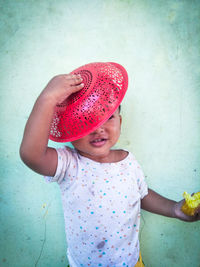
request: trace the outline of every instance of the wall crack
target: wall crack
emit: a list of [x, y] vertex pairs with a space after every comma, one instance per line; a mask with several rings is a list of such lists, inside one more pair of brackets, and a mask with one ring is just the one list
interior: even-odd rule
[[39, 254], [38, 258], [35, 263], [35, 267], [37, 267], [39, 261], [42, 255], [44, 247], [46, 240], [46, 221], [45, 219], [44, 232], [44, 236], [42, 245], [40, 250], [40, 254]]

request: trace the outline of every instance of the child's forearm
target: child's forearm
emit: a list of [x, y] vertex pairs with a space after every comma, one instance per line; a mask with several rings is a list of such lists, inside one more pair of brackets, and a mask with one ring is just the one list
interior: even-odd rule
[[197, 212], [193, 216], [189, 216], [183, 213], [181, 209], [184, 202], [184, 200], [182, 200], [178, 202], [165, 198], [153, 191], [154, 190], [149, 189], [148, 191], [148, 195], [143, 198], [141, 202], [141, 208], [150, 212], [165, 216], [179, 219], [183, 221], [190, 222], [194, 222], [200, 220], [200, 210], [196, 211]]
[[[20, 149], [20, 155], [22, 159], [29, 167], [38, 172], [43, 174], [43, 168], [40, 169], [40, 165], [43, 166], [43, 158], [46, 156], [49, 133], [54, 110], [56, 104], [50, 99], [41, 94], [37, 100], [30, 115], [26, 125]], [[55, 169], [55, 166], [52, 166], [52, 169]], [[55, 152], [49, 151], [47, 152], [53, 153]]]
[[141, 202], [141, 208], [147, 211], [161, 215], [169, 217], [176, 217], [174, 211], [175, 204], [178, 203], [174, 201], [163, 197], [152, 190], [150, 188], [148, 191], [148, 195], [143, 198]]
[[20, 155], [22, 159], [25, 163], [27, 165], [35, 171], [44, 175], [54, 175], [56, 170], [57, 164], [57, 153], [55, 149], [47, 147], [51, 123], [53, 116], [54, 111], [56, 104], [61, 103], [69, 96], [74, 93], [82, 89], [84, 85], [80, 76], [81, 75], [74, 75], [62, 74], [52, 78], [38, 98], [35, 104], [27, 122], [25, 129], [23, 138], [20, 149]]

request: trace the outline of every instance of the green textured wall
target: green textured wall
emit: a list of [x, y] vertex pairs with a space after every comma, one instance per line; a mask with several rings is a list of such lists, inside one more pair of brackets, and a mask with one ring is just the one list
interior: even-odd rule
[[[60, 73], [66, 73], [83, 64], [95, 61], [116, 61], [125, 66], [129, 74], [129, 89], [122, 108], [123, 120], [122, 135], [117, 146], [131, 150], [143, 167], [149, 186], [167, 197], [179, 200], [185, 190], [191, 193], [200, 190], [200, 77], [200, 2], [188, 0], [148, 0], [123, 1], [117, 0], [66, 1], [42, 0], [0, 0], [0, 117], [1, 121], [0, 140], [0, 181], [1, 223], [0, 266], [22, 267], [37, 266], [61, 267], [66, 265], [64, 224], [59, 189], [56, 184], [47, 185], [40, 176], [28, 169], [19, 159], [18, 151], [26, 121], [36, 98], [51, 77]], [[200, 222], [191, 224], [158, 216], [143, 212], [140, 238], [143, 257], [147, 267], [174, 267], [200, 266]]]

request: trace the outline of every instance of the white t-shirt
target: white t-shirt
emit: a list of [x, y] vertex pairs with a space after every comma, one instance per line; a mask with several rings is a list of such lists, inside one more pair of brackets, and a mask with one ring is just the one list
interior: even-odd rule
[[69, 263], [71, 267], [86, 266], [96, 267], [103, 266], [115, 267], [124, 266], [133, 266], [137, 263], [139, 255], [139, 241], [138, 237], [140, 222], [140, 202], [143, 197], [148, 194], [147, 184], [146, 184], [142, 170], [132, 154], [129, 152], [128, 156], [122, 161], [114, 163], [100, 163], [82, 156], [74, 149], [67, 147], [57, 149], [58, 157], [58, 164], [56, 173], [54, 177], [44, 177], [49, 182], [56, 182], [59, 184], [62, 196], [65, 224], [66, 237], [68, 246], [67, 253]]

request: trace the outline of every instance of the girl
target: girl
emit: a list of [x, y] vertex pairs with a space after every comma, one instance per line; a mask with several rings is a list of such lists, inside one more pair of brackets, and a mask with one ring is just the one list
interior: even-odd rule
[[[50, 81], [37, 99], [26, 125], [20, 149], [20, 155], [25, 164], [38, 173], [44, 175], [49, 182], [56, 181], [59, 185], [61, 190], [65, 222], [65, 228], [68, 247], [67, 256], [71, 267], [84, 266], [144, 266], [141, 260], [138, 237], [140, 221], [140, 209], [166, 216], [186, 221], [195, 221], [200, 219], [200, 215], [196, 212], [194, 216], [187, 216], [181, 210], [183, 201], [177, 202], [163, 197], [147, 187], [142, 170], [133, 155], [129, 151], [112, 149], [120, 135], [122, 119], [120, 112], [119, 102], [113, 102], [126, 91], [126, 85], [120, 86], [120, 81], [126, 80], [126, 73], [120, 65], [113, 63], [93, 63], [84, 66], [80, 69], [70, 74], [58, 75]], [[75, 97], [79, 98], [79, 94], [86, 88], [96, 91], [92, 93], [93, 97], [92, 108], [98, 99], [94, 95], [100, 92], [100, 87], [106, 96], [106, 88], [113, 88], [110, 92], [107, 103], [101, 110], [104, 110], [103, 116], [96, 126], [92, 128], [96, 122], [83, 124], [81, 132], [77, 133], [73, 136], [73, 128], [82, 123], [82, 118], [78, 123], [73, 120], [73, 113], [67, 114], [68, 107], [66, 103], [72, 102]], [[49, 135], [53, 139], [63, 141], [62, 134], [70, 134], [65, 140], [70, 141], [75, 148], [66, 147], [55, 149], [48, 146]], [[81, 112], [84, 112], [87, 121], [92, 118], [91, 111], [88, 100], [82, 104]], [[102, 68], [115, 69], [112, 71], [102, 72]], [[113, 90], [119, 93], [116, 97], [112, 98]], [[92, 78], [84, 78], [87, 72]], [[77, 113], [80, 107], [75, 102]], [[98, 86], [92, 81], [98, 79]], [[55, 112], [60, 108], [64, 113]], [[71, 128], [66, 130], [72, 120]], [[65, 119], [68, 115], [68, 126]], [[91, 65], [96, 68], [90, 69]]]

